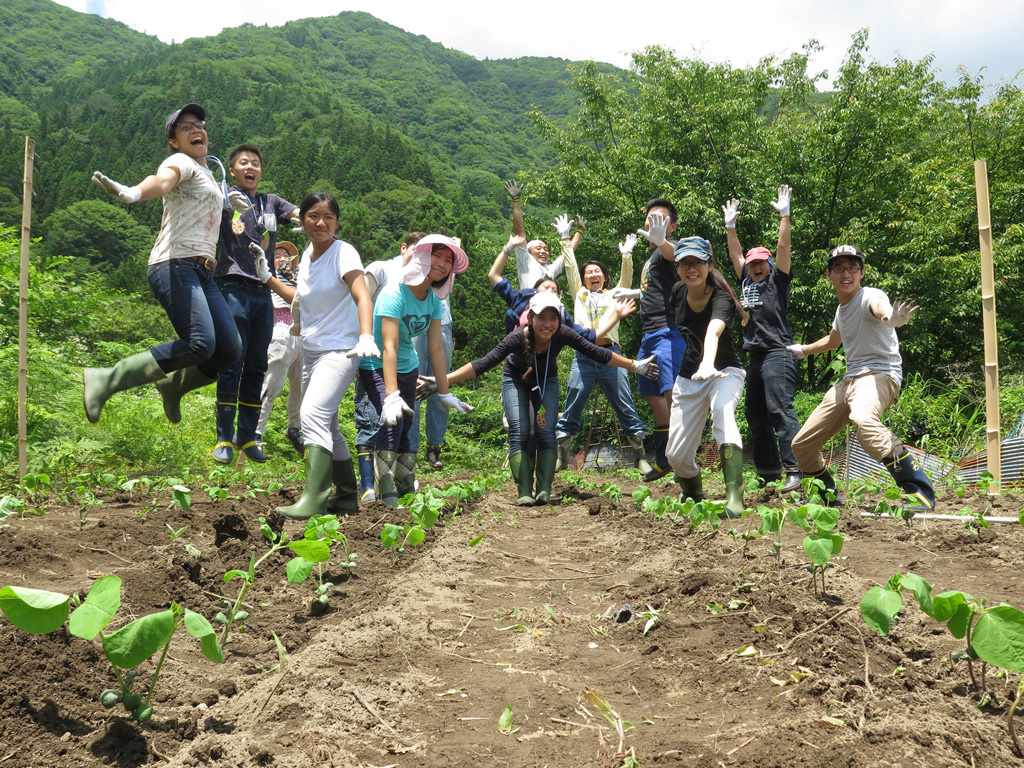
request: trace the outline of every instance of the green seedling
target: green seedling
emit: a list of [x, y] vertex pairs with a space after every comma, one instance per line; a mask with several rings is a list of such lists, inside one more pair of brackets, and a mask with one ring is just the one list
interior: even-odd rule
[[776, 569], [780, 567], [781, 563], [782, 541], [782, 531], [786, 513], [784, 509], [771, 508], [764, 505], [758, 505], [756, 511], [761, 520], [759, 531], [762, 535], [773, 533], [777, 535], [772, 543]]
[[202, 490], [210, 497], [212, 504], [226, 499], [229, 497], [230, 493], [228, 488], [212, 484], [202, 484]]
[[[583, 694], [579, 703], [584, 712], [590, 715], [586, 705], [595, 709], [605, 718], [616, 733], [619, 739], [617, 748], [614, 754], [617, 758], [625, 755], [624, 744], [625, 733], [634, 729], [632, 723], [623, 720], [621, 716], [613, 709], [609, 703], [593, 690], [587, 690]], [[603, 738], [599, 730], [599, 737], [604, 747]]]
[[644, 504], [651, 496], [651, 492], [648, 487], [642, 486], [630, 494], [638, 508], [644, 508]]
[[411, 525], [384, 524], [380, 535], [383, 545], [398, 552], [403, 552], [406, 545], [419, 546], [426, 539], [426, 531], [434, 526], [439, 516], [444, 503], [442, 492], [432, 488], [424, 492], [408, 495], [400, 500], [400, 504], [407, 507], [412, 521]]
[[171, 537], [172, 544], [175, 541], [187, 530], [188, 526], [183, 526], [182, 528], [175, 530], [169, 523], [165, 523]]
[[507, 735], [513, 735], [521, 729], [513, 727], [513, 721], [514, 715], [512, 706], [509, 703], [504, 709], [498, 721], [498, 732]]
[[811, 573], [815, 591], [818, 592], [818, 580], [820, 576], [820, 595], [826, 594], [825, 572], [827, 568], [836, 566], [831, 562], [832, 556], [840, 554], [845, 538], [834, 530], [840, 518], [840, 510], [832, 507], [827, 507], [814, 503], [809, 503], [796, 508], [790, 508], [787, 513], [789, 519], [808, 533], [803, 542], [804, 549], [811, 562], [806, 569]]
[[[23, 501], [12, 495], [4, 495], [0, 501], [0, 522], [1, 522], [12, 516], [16, 516], [20, 517], [24, 515], [26, 506]], [[1021, 516], [1024, 517], [1024, 512]]]
[[20, 487], [25, 493], [31, 502], [36, 503], [45, 499], [48, 493], [47, 488], [51, 481], [50, 476], [44, 473], [27, 473], [21, 480]]
[[662, 615], [667, 607], [667, 605], [661, 609], [657, 609], [648, 603], [646, 611], [641, 611], [636, 613], [637, 616], [647, 619], [642, 631], [642, 635], [645, 636], [661, 621]]
[[619, 485], [611, 482], [607, 482], [601, 485], [601, 493], [609, 498], [613, 502], [617, 504], [620, 502], [622, 495], [622, 491]]
[[148, 513], [152, 511], [155, 505], [147, 505], [135, 510], [135, 514], [143, 524], [146, 520]]
[[179, 484], [172, 485], [172, 499], [169, 507], [179, 506], [183, 509], [188, 509], [191, 505], [191, 489], [185, 485]]
[[186, 552], [197, 560], [201, 560], [202, 552], [197, 548], [191, 544], [187, 543], [186, 542], [185, 547]]
[[[173, 602], [168, 610], [140, 617], [126, 624], [111, 634], [104, 634], [102, 630], [113, 620], [121, 602], [121, 579], [113, 574], [98, 579], [91, 587], [84, 602], [73, 596], [40, 590], [9, 586], [0, 589], [0, 610], [17, 627], [32, 634], [48, 634], [68, 624], [67, 629], [71, 634], [91, 642], [99, 635], [104, 655], [111, 664], [118, 686], [104, 690], [99, 697], [102, 705], [108, 710], [120, 702], [139, 724], [145, 724], [153, 714], [152, 696], [172, 639], [178, 628], [184, 625], [188, 634], [199, 639], [202, 652], [211, 662], [223, 663], [222, 650], [212, 626], [202, 615], [181, 608]], [[159, 652], [160, 656], [148, 686], [137, 694], [133, 688], [140, 673], [137, 668]], [[72, 602], [77, 606], [70, 612]]]
[[452, 515], [458, 515], [460, 507], [464, 510], [468, 504], [482, 498], [487, 492], [487, 483], [483, 478], [475, 477], [468, 482], [454, 483], [447, 484], [441, 493], [443, 497], [452, 501]]
[[310, 518], [306, 523], [303, 539], [291, 542], [288, 546], [296, 555], [286, 566], [287, 579], [290, 583], [301, 584], [309, 579], [315, 566], [316, 570], [315, 600], [320, 604], [327, 605], [329, 601], [329, 591], [335, 584], [323, 581], [323, 565], [331, 559], [331, 545], [336, 542], [342, 544], [346, 558], [341, 565], [347, 572], [356, 566], [356, 553], [349, 552], [347, 538], [340, 530], [340, 523], [335, 515], [323, 515]]

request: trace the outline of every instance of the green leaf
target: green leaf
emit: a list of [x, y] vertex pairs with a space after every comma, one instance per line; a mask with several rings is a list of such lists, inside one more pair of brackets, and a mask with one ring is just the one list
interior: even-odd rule
[[422, 529], [417, 527], [413, 527], [408, 530], [407, 537], [408, 543], [412, 546], [417, 546], [422, 544], [425, 539], [425, 531]]
[[86, 640], [91, 640], [105, 628], [114, 617], [120, 605], [122, 581], [117, 575], [109, 574], [97, 580], [92, 586], [84, 603], [72, 613], [69, 623], [69, 631], [74, 635]]
[[330, 547], [326, 542], [313, 539], [303, 539], [291, 542], [287, 545], [295, 554], [311, 563], [321, 563], [326, 562], [331, 558]]
[[939, 621], [945, 621], [955, 608], [953, 605], [949, 614], [941, 617], [935, 614], [936, 607], [932, 595], [932, 587], [929, 582], [913, 573], [906, 573], [901, 576], [899, 582], [901, 588], [912, 591], [922, 611], [931, 617]]
[[866, 593], [860, 604], [861, 612], [868, 626], [879, 634], [885, 636], [889, 634], [891, 622], [902, 606], [902, 596], [897, 592], [877, 586], [872, 586]]
[[175, 628], [172, 610], [168, 610], [154, 614], [149, 614], [131, 622], [110, 635], [100, 634], [105, 656], [114, 666], [125, 669], [132, 669], [148, 659], [170, 641]]
[[941, 622], [949, 620], [960, 608], [960, 606], [968, 602], [971, 596], [959, 591], [950, 591], [939, 594], [932, 599], [932, 607], [931, 611], [924, 611], [933, 618]]
[[1011, 606], [1003, 604], [988, 611], [978, 619], [971, 636], [971, 644], [980, 659], [988, 663], [1015, 673], [1024, 673], [1024, 613]]
[[478, 545], [485, 537], [487, 533], [484, 533], [470, 540], [469, 545], [470, 547], [474, 547]]
[[820, 567], [828, 563], [833, 553], [834, 543], [832, 534], [813, 534], [808, 536], [803, 540], [803, 544], [805, 551], [813, 564]]
[[947, 627], [953, 636], [958, 639], [962, 639], [966, 636], [970, 623], [970, 619], [973, 613], [968, 603], [961, 603], [956, 609], [952, 616], [947, 623]]
[[814, 504], [808, 505], [807, 517], [813, 521], [821, 532], [832, 531], [839, 520], [841, 509]]
[[383, 545], [388, 548], [396, 548], [401, 541], [405, 531], [404, 526], [387, 523], [382, 527], [380, 535]]
[[498, 728], [499, 732], [508, 734], [512, 732], [513, 719], [514, 715], [512, 706], [509, 704], [504, 709], [498, 721]]
[[209, 621], [203, 616], [192, 611], [186, 611], [184, 615], [184, 624], [188, 633], [193, 637], [200, 639], [201, 643], [201, 651], [206, 658], [215, 663], [224, 663], [223, 653], [216, 633]]
[[313, 563], [301, 557], [295, 557], [286, 564], [286, 577], [289, 582], [295, 584], [301, 584], [305, 582], [311, 574]]
[[57, 593], [22, 587], [7, 586], [0, 589], [0, 610], [15, 626], [31, 634], [47, 634], [61, 627], [67, 619], [69, 610], [69, 596]]

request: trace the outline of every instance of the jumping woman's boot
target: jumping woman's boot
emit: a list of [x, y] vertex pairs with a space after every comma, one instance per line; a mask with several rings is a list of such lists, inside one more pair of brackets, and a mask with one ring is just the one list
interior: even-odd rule
[[177, 423], [181, 422], [180, 400], [187, 393], [196, 389], [215, 383], [217, 379], [211, 378], [200, 372], [196, 366], [191, 366], [171, 373], [164, 378], [157, 381], [157, 388], [162, 396], [165, 414], [170, 422]]
[[627, 434], [627, 442], [634, 452], [634, 467], [639, 470], [641, 474], [645, 475], [653, 469], [646, 458], [643, 436], [637, 434]]
[[690, 478], [685, 478], [678, 476], [675, 477], [675, 482], [680, 485], [682, 491], [680, 501], [685, 501], [689, 498], [698, 503], [704, 500], [702, 482], [702, 476], [699, 474]]
[[151, 351], [145, 351], [131, 356], [119, 361], [111, 368], [88, 368], [83, 371], [84, 392], [83, 400], [87, 418], [90, 423], [98, 422], [103, 406], [112, 394], [143, 384], [162, 379], [166, 375], [159, 366]]
[[733, 444], [721, 444], [720, 449], [720, 454], [726, 492], [726, 511], [724, 515], [730, 518], [741, 518], [744, 510], [743, 493], [744, 489], [743, 476], [743, 459], [742, 448]]
[[928, 512], [934, 508], [935, 496], [931, 483], [923, 469], [918, 466], [914, 458], [908, 451], [904, 450], [902, 454], [898, 456], [894, 455], [883, 461], [884, 465], [907, 498], [904, 503], [904, 517], [911, 517], [918, 512]]
[[330, 496], [326, 503], [326, 511], [331, 514], [351, 514], [359, 511], [359, 500], [353, 462], [351, 458], [344, 460], [332, 460], [332, 479], [335, 490], [334, 495]]
[[668, 439], [669, 425], [660, 426], [656, 424], [653, 431], [655, 451], [655, 461], [652, 469], [644, 475], [644, 480], [648, 482], [652, 482], [661, 478], [668, 474], [671, 470], [665, 452], [667, 447]]
[[360, 503], [366, 503], [376, 500], [375, 490], [374, 486], [375, 482], [374, 475], [374, 461], [372, 449], [366, 446], [357, 446], [357, 456], [359, 468], [360, 482]]
[[509, 466], [512, 477], [517, 486], [519, 496], [516, 502], [518, 506], [530, 506], [534, 504], [533, 491], [533, 473], [526, 455], [520, 450], [509, 455]]
[[[842, 503], [842, 499], [839, 493], [834, 479], [826, 466], [821, 472], [814, 474], [806, 474], [805, 477], [822, 481], [824, 484], [824, 490], [819, 489], [820, 503], [824, 506], [839, 508]], [[807, 503], [806, 500], [801, 503]]]
[[565, 435], [557, 439], [557, 452], [556, 471], [561, 471], [567, 468], [570, 464], [570, 458], [571, 448], [574, 436], [572, 435]]
[[220, 400], [219, 396], [216, 405], [216, 424], [217, 442], [212, 453], [213, 459], [222, 464], [231, 464], [234, 458], [234, 450], [238, 447], [234, 438], [237, 407], [237, 401]]
[[415, 493], [416, 489], [415, 473], [417, 454], [414, 452], [403, 452], [397, 454], [396, 473], [395, 485], [399, 499], [409, 494]]
[[537, 466], [536, 470], [537, 490], [535, 501], [536, 505], [550, 505], [551, 487], [555, 472], [557, 457], [557, 450], [539, 450], [537, 454]]
[[396, 486], [396, 474], [398, 459], [398, 455], [395, 451], [385, 450], [376, 450], [374, 458], [374, 469], [376, 492], [377, 499], [384, 502], [389, 507], [397, 508], [399, 497]]
[[298, 520], [306, 520], [315, 515], [325, 514], [327, 500], [331, 491], [332, 458], [330, 451], [320, 446], [306, 444], [304, 457], [306, 480], [306, 485], [298, 502], [292, 505], [275, 509], [287, 518]]

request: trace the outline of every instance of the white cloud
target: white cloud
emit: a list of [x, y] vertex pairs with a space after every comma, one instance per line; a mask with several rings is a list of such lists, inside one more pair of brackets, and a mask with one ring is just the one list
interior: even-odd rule
[[[812, 37], [826, 48], [811, 64], [834, 75], [856, 30], [870, 27], [870, 55], [888, 62], [897, 54], [916, 60], [932, 53], [946, 80], [956, 80], [956, 67], [965, 64], [972, 73], [987, 65], [986, 81], [1013, 76], [1019, 67], [1017, 32], [1024, 27], [1024, 4], [1008, 0], [990, 0], [969, 10], [958, 0], [841, 0], [834, 2], [803, 0], [659, 3], [633, 4], [619, 0], [564, 0], [558, 4], [545, 0], [520, 0], [514, 3], [496, 4], [465, 0], [429, 3], [410, 0], [343, 0], [294, 0], [286, 5], [268, 0], [205, 0], [199, 12], [176, 3], [105, 0], [105, 15], [168, 42], [215, 35], [222, 29], [248, 23], [278, 25], [295, 18], [332, 16], [344, 10], [364, 10], [394, 25], [481, 58], [508, 58], [524, 56], [556, 56], [572, 59], [594, 59], [626, 67], [630, 53], [653, 43], [669, 47], [681, 56], [696, 56], [744, 67], [770, 54], [784, 55], [797, 51]], [[82, 12], [88, 2], [102, 4], [103, 0], [59, 0]]]

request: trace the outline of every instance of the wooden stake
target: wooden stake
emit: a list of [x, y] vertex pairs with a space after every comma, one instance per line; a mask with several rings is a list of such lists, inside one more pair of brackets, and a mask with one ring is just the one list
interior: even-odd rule
[[994, 478], [989, 487], [989, 495], [999, 495], [1001, 483], [1001, 462], [998, 353], [992, 236], [986, 159], [978, 159], [974, 163], [978, 216], [981, 273], [985, 363], [986, 403], [986, 442], [988, 471]]
[[34, 164], [34, 141], [26, 136], [24, 160], [23, 199], [20, 270], [19, 305], [18, 401], [19, 478], [27, 475], [27, 345], [29, 249], [31, 237], [31, 207], [33, 192], [32, 180]]

